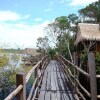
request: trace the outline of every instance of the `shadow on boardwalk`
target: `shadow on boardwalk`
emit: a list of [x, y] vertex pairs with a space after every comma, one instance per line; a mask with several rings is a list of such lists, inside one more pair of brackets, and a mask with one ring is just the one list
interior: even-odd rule
[[42, 84], [40, 91], [40, 93], [39, 100], [75, 100], [73, 92], [70, 86], [68, 81], [65, 76], [61, 68], [61, 67], [60, 63], [54, 60], [52, 60], [48, 65], [45, 71]]

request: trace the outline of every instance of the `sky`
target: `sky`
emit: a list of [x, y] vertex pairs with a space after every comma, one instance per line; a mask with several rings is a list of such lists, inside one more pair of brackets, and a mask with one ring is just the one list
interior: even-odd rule
[[0, 45], [1, 47], [14, 48], [36, 48], [36, 42], [38, 37], [43, 37], [44, 35], [44, 30], [43, 32], [44, 27], [56, 18], [62, 16], [68, 16], [68, 14], [70, 14], [74, 13], [78, 14], [78, 10], [85, 7], [89, 4], [93, 2], [97, 1], [99, 0], [0, 0]]

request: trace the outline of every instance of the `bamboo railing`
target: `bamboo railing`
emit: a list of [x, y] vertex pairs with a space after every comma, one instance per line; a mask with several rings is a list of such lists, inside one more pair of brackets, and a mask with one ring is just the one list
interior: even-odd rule
[[[74, 59], [74, 63], [73, 63], [66, 59], [62, 56], [58, 54], [57, 57], [58, 61], [61, 62], [62, 66], [63, 64], [62, 68], [64, 72], [66, 77], [68, 77], [68, 78], [74, 89], [74, 93], [75, 92], [84, 100], [86, 100], [85, 96], [83, 94], [80, 90], [80, 89], [92, 100], [96, 100], [100, 98], [100, 95], [97, 95], [97, 87], [96, 78], [100, 78], [100, 75], [96, 75], [95, 64], [95, 60], [94, 55], [93, 53], [89, 53], [88, 56], [88, 63], [89, 73], [86, 72], [80, 68], [76, 65], [77, 61], [76, 62], [77, 58], [75, 56]], [[81, 84], [78, 78], [79, 74], [80, 73], [87, 77], [88, 79], [89, 77], [90, 83], [90, 92]], [[69, 65], [71, 65], [70, 67], [73, 68], [74, 72], [71, 71], [69, 67]]]
[[[39, 94], [39, 88], [40, 88], [43, 77], [44, 71], [46, 67], [49, 62], [49, 60], [48, 56], [44, 56], [46, 57], [43, 57], [41, 61], [40, 61], [34, 66], [33, 67], [27, 74], [26, 76], [24, 73], [20, 73], [16, 74], [16, 89], [3, 100], [11, 100], [15, 97], [18, 99], [16, 100], [30, 100], [30, 99], [34, 100], [38, 98]], [[26, 99], [26, 85], [28, 82], [32, 74], [32, 73], [36, 74], [34, 76], [34, 82], [30, 91], [28, 98]], [[40, 76], [38, 73], [39, 69], [40, 71]]]

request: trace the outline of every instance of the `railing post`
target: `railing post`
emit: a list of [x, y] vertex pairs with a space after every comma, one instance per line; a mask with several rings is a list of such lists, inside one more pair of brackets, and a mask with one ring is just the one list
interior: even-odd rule
[[95, 62], [95, 58], [93, 53], [89, 53], [88, 56], [88, 64], [89, 68], [90, 80], [90, 84], [91, 96], [91, 100], [97, 100], [97, 88], [96, 75], [96, 69]]
[[20, 86], [18, 85], [23, 85], [23, 89], [18, 93], [16, 97], [17, 97], [17, 100], [26, 100], [26, 89], [25, 78], [25, 74], [23, 73], [20, 73], [16, 74], [16, 87]]
[[[37, 77], [37, 83], [36, 81], [35, 90], [38, 86], [38, 65], [35, 70], [35, 80]], [[39, 91], [37, 90], [36, 98], [38, 98], [39, 94]]]

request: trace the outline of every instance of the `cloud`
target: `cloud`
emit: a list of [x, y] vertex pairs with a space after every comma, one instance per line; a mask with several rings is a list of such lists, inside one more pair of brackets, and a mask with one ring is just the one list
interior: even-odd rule
[[10, 11], [0, 11], [0, 21], [15, 21], [21, 19], [21, 16], [18, 14], [14, 12]]
[[42, 18], [36, 18], [33, 20], [38, 21], [42, 21]]
[[0, 42], [5, 43], [10, 43], [11, 47], [10, 45], [11, 48], [13, 46], [14, 48], [14, 44], [16, 44], [21, 47], [22, 46], [24, 45], [24, 47], [36, 47], [36, 42], [38, 37], [42, 37], [44, 36], [43, 31], [44, 27], [50, 22], [48, 21], [46, 21], [42, 23], [37, 25], [20, 24], [19, 23], [13, 24], [9, 24], [5, 22], [0, 23]]
[[52, 11], [52, 8], [49, 8], [42, 11], [48, 12]]
[[70, 3], [70, 5], [75, 6], [80, 5], [84, 5], [89, 4], [93, 2], [97, 1], [99, 0], [72, 0]]

